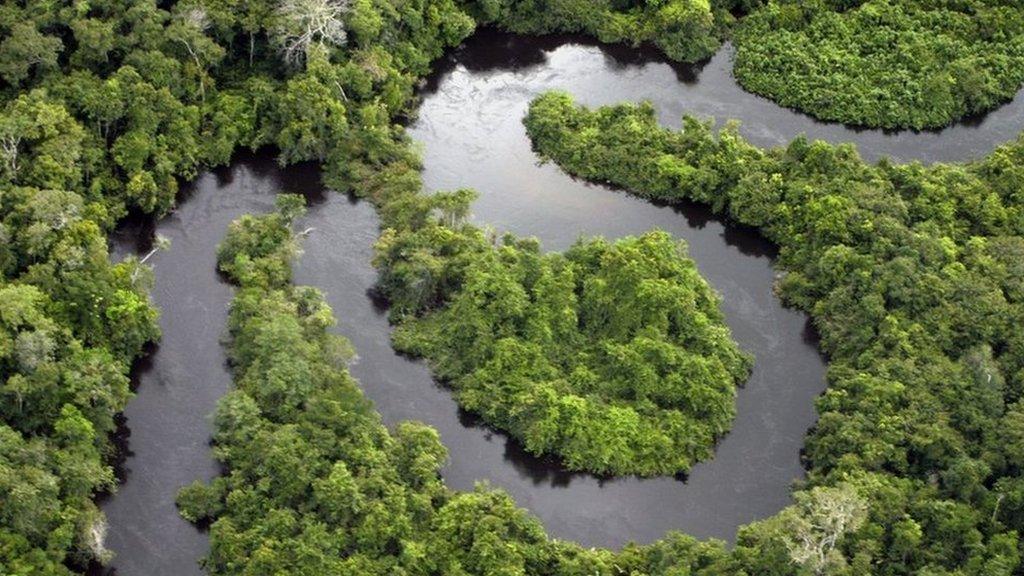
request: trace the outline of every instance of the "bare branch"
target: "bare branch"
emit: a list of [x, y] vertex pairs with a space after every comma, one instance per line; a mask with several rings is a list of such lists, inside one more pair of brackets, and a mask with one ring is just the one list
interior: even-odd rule
[[0, 154], [5, 162], [7, 169], [12, 175], [18, 173], [18, 157], [21, 140], [21, 136], [14, 134], [5, 134], [0, 139]]
[[787, 538], [786, 545], [793, 562], [811, 570], [816, 575], [824, 575], [834, 563], [842, 561], [833, 553], [845, 533], [858, 529], [866, 518], [866, 504], [853, 489], [845, 485], [835, 488], [815, 488], [798, 496], [798, 506], [789, 508], [784, 514], [787, 526]]
[[152, 248], [146, 255], [134, 263], [134, 267], [130, 277], [132, 285], [135, 285], [141, 272], [145, 269], [144, 266], [148, 260], [158, 252], [170, 248], [170, 239], [161, 235], [157, 235]]
[[198, 40], [204, 37], [211, 24], [207, 11], [202, 6], [194, 6], [180, 13], [176, 17], [182, 28], [183, 32], [177, 39], [185, 48], [189, 55], [193, 60], [199, 73], [200, 91], [201, 100], [205, 103], [205, 81], [203, 77], [204, 66], [199, 54], [200, 50], [196, 44]]
[[342, 46], [348, 41], [343, 18], [351, 8], [351, 0], [283, 0], [277, 11], [279, 22], [277, 33], [283, 59], [289, 66], [299, 66], [304, 62], [310, 49], [315, 46], [332, 47]]

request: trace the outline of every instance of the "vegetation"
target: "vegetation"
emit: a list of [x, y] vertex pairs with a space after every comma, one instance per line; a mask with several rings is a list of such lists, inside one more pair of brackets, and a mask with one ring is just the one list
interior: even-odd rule
[[[347, 371], [348, 344], [325, 331], [335, 320], [317, 289], [290, 285], [290, 262], [298, 247], [290, 225], [301, 212], [301, 197], [280, 196], [276, 213], [236, 220], [218, 251], [219, 266], [238, 287], [229, 316], [230, 350], [237, 388], [221, 400], [215, 416], [215, 453], [229, 473], [208, 484], [197, 483], [182, 490], [178, 500], [183, 515], [193, 521], [211, 521], [212, 550], [204, 565], [213, 574], [357, 573], [368, 574], [590, 575], [695, 573], [706, 574], [741, 574], [745, 570], [790, 566], [788, 554], [821, 573], [845, 562], [837, 547], [839, 540], [865, 519], [865, 502], [852, 487], [818, 488], [800, 496], [778, 519], [785, 529], [774, 536], [772, 554], [747, 546], [730, 555], [719, 542], [700, 543], [677, 533], [649, 546], [629, 545], [617, 553], [547, 539], [538, 521], [516, 507], [506, 494], [481, 485], [471, 493], [448, 491], [437, 475], [447, 455], [435, 430], [418, 423], [404, 422], [388, 432]], [[769, 542], [758, 533], [750, 541]]]
[[130, 395], [127, 374], [130, 361], [141, 352], [142, 345], [158, 336], [155, 310], [149, 305], [144, 291], [149, 281], [132, 259], [114, 267], [107, 261], [105, 241], [95, 222], [75, 212], [84, 208], [78, 195], [27, 188], [8, 189], [0, 202], [0, 233], [9, 234], [3, 245], [8, 265], [0, 279], [0, 449], [0, 566], [5, 574], [61, 574], [64, 565], [106, 555], [101, 539], [106, 525], [92, 501], [95, 492], [113, 488], [114, 476], [104, 459], [113, 452], [107, 436], [115, 430], [114, 416], [122, 411]]
[[[780, 291], [788, 301], [812, 312], [832, 361], [829, 392], [818, 402], [821, 420], [807, 447], [810, 483], [780, 515], [742, 529], [735, 549], [678, 535], [615, 553], [547, 539], [539, 525], [497, 490], [451, 493], [436, 476], [445, 454], [432, 429], [409, 423], [387, 432], [344, 369], [347, 347], [324, 332], [332, 317], [316, 291], [289, 285], [296, 201], [284, 199], [277, 215], [240, 220], [221, 249], [221, 267], [240, 286], [229, 325], [238, 385], [217, 410], [217, 453], [229, 473], [209, 484], [187, 488], [180, 500], [186, 518], [212, 521], [208, 571], [214, 574], [634, 574], [959, 573], [1013, 574], [1019, 568], [1020, 530], [1024, 529], [1024, 368], [1022, 238], [1023, 142], [1010, 144], [974, 165], [863, 165], [852, 149], [796, 140], [786, 149], [763, 151], [692, 120], [678, 134], [661, 130], [643, 106], [585, 112], [559, 96], [535, 104], [529, 126], [540, 150], [581, 176], [606, 179], [662, 199], [693, 197], [763, 231], [782, 248]], [[442, 322], [463, 322], [445, 310], [472, 304], [468, 287], [491, 266], [520, 290], [535, 285], [515, 276], [529, 264], [552, 273], [570, 266], [568, 255], [545, 257], [522, 239], [495, 245], [484, 231], [464, 223], [468, 194], [421, 195], [418, 160], [397, 122], [414, 108], [413, 89], [435, 59], [484, 21], [523, 31], [578, 30], [631, 42], [654, 40], [675, 57], [688, 60], [713, 50], [732, 6], [676, 1], [596, 4], [430, 0], [235, 0], [42, 2], [18, 0], [0, 7], [0, 574], [66, 574], [105, 556], [102, 518], [91, 498], [112, 485], [109, 434], [129, 395], [127, 366], [159, 332], [147, 294], [150, 275], [137, 259], [111, 264], [104, 236], [129, 210], [160, 214], [172, 208], [180, 180], [228, 159], [238, 147], [276, 146], [282, 162], [319, 161], [329, 185], [373, 200], [385, 228], [376, 253], [382, 288], [410, 346]], [[618, 253], [652, 238], [616, 244], [582, 243], [572, 253]], [[742, 363], [724, 343], [717, 353], [733, 379]], [[601, 334], [581, 329], [582, 349], [598, 349]], [[443, 365], [475, 366], [467, 358], [433, 358]], [[594, 279], [612, 271], [572, 264]], [[535, 334], [515, 332], [527, 346]]]
[[539, 523], [515, 507], [507, 495], [482, 486], [470, 493], [452, 493], [439, 480], [438, 469], [448, 457], [436, 431], [422, 424], [405, 422], [389, 433], [346, 369], [348, 345], [325, 331], [335, 320], [317, 289], [290, 285], [290, 261], [297, 244], [289, 224], [301, 211], [301, 197], [279, 196], [279, 212], [257, 217], [247, 216], [233, 223], [218, 252], [219, 267], [239, 286], [229, 315], [230, 351], [237, 388], [221, 400], [215, 416], [216, 455], [230, 472], [207, 485], [196, 483], [178, 495], [183, 515], [192, 520], [213, 520], [210, 530], [213, 547], [205, 567], [213, 574], [540, 574], [612, 574], [613, 569], [644, 569], [676, 553], [681, 564], [699, 564], [725, 557], [721, 547], [678, 536], [649, 550], [632, 549], [620, 559], [610, 553], [547, 540]]
[[[130, 186], [104, 187], [126, 168], [108, 150], [103, 138], [114, 135], [102, 125], [80, 122], [57, 94], [72, 81], [58, 75], [61, 41], [54, 33], [56, 15], [10, 3], [0, 8], [0, 77], [8, 92], [0, 105], [0, 404], [0, 574], [63, 574], [93, 558], [107, 557], [103, 544], [105, 522], [92, 500], [96, 493], [114, 488], [114, 474], [107, 462], [114, 451], [108, 438], [130, 395], [127, 369], [146, 343], [158, 338], [157, 315], [146, 294], [152, 278], [134, 257], [115, 265], [108, 260], [105, 234], [116, 217], [125, 213]], [[125, 74], [122, 94], [107, 100], [109, 120], [130, 128], [147, 112], [122, 106], [139, 88], [138, 75]], [[45, 87], [29, 88], [51, 73], [54, 80]], [[169, 155], [161, 161], [167, 170], [174, 170], [175, 156]], [[147, 103], [159, 108], [159, 97]]]
[[587, 0], [479, 0], [469, 7], [477, 21], [518, 33], [539, 34], [580, 31], [607, 43], [654, 44], [674, 61], [695, 62], [711, 56], [725, 38], [732, 38], [737, 47], [733, 73], [743, 88], [822, 119], [854, 125], [894, 129], [941, 128], [963, 118], [986, 112], [1011, 99], [1024, 83], [1024, 12], [1015, 0], [769, 0]]
[[[146, 343], [158, 338], [157, 315], [147, 296], [151, 275], [135, 257], [114, 265], [108, 257], [105, 234], [130, 210], [160, 214], [172, 207], [180, 179], [193, 177], [202, 166], [227, 162], [237, 146], [278, 145], [283, 161], [326, 158], [327, 143], [344, 142], [358, 148], [339, 152], [333, 161], [353, 170], [359, 165], [344, 155], [367, 153], [377, 138], [396, 148], [391, 120], [408, 109], [414, 84], [444, 47], [464, 38], [474, 23], [450, 1], [415, 5], [360, 2], [345, 6], [350, 52], [343, 65], [328, 64], [334, 36], [315, 35], [299, 70], [277, 58], [302, 19], [288, 21], [275, 2], [179, 2], [96, 0], [86, 3], [7, 2], [0, 9], [0, 574], [65, 574], [109, 555], [103, 544], [105, 521], [93, 502], [96, 493], [114, 489], [110, 435], [129, 396], [128, 367]], [[359, 136], [348, 137], [351, 123], [360, 126]], [[382, 31], [403, 28], [403, 36]]]
[[[643, 196], [669, 202], [687, 199], [705, 202], [737, 222], [758, 227], [780, 247], [779, 265], [785, 272], [777, 288], [784, 300], [811, 313], [821, 336], [821, 346], [830, 359], [828, 392], [818, 401], [819, 421], [805, 448], [811, 486], [853, 485], [868, 504], [866, 521], [844, 523], [855, 535], [846, 537], [844, 554], [855, 574], [872, 567], [881, 573], [928, 572], [959, 566], [968, 573], [1011, 573], [1019, 560], [1020, 534], [1024, 527], [1019, 434], [1024, 384], [1024, 345], [1017, 327], [1024, 319], [1021, 260], [1024, 249], [1023, 171], [1024, 139], [999, 148], [983, 161], [965, 165], [865, 165], [853, 148], [797, 139], [784, 149], [761, 150], [746, 143], [732, 126], [715, 135], [708, 125], [687, 117], [680, 132], [659, 128], [651, 105], [623, 105], [590, 111], [576, 105], [568, 95], [549, 92], [534, 101], [524, 122], [538, 152], [577, 176], [622, 186]], [[757, 532], [775, 527], [790, 535], [800, 526], [785, 520], [788, 513], [742, 531], [739, 554]], [[798, 541], [788, 547], [820, 572], [829, 555]]]
[[1024, 82], [1024, 14], [1019, 3], [1009, 0], [924, 1], [866, 0], [775, 0], [748, 16], [736, 30], [735, 76], [744, 88], [820, 118], [849, 124], [889, 128], [940, 128], [964, 117], [985, 112], [1012, 98]]
[[478, 0], [475, 12], [480, 22], [496, 24], [512, 32], [531, 34], [546, 34], [560, 32], [583, 32], [608, 43], [654, 44], [675, 61], [694, 62], [710, 56], [720, 46], [721, 40], [733, 18], [723, 5], [702, 0]]
[[729, 429], [734, 415], [735, 386], [747, 378], [750, 362], [731, 340], [718, 307], [718, 299], [682, 250], [665, 232], [651, 232], [639, 238], [627, 238], [611, 243], [602, 240], [580, 241], [564, 254], [540, 254], [536, 241], [507, 238], [500, 249], [484, 251], [467, 265], [462, 285], [443, 310], [403, 323], [395, 335], [396, 348], [430, 358], [438, 376], [452, 384], [460, 404], [500, 429], [507, 430], [535, 454], [555, 453], [563, 458], [567, 467], [609, 474], [670, 474], [687, 471], [694, 461], [711, 456], [715, 440]]

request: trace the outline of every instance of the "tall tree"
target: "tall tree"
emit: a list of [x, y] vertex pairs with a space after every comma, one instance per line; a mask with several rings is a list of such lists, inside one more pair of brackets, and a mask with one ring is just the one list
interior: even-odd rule
[[282, 58], [289, 66], [299, 66], [306, 61], [309, 51], [315, 46], [330, 48], [342, 46], [347, 42], [347, 33], [343, 17], [349, 12], [351, 4], [350, 0], [283, 0], [277, 9], [278, 25], [276, 31], [276, 39], [280, 46]]

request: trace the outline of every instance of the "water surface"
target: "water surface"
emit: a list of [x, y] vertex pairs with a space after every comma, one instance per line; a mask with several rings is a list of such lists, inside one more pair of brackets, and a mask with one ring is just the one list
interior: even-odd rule
[[655, 106], [662, 124], [678, 128], [684, 114], [722, 122], [732, 119], [741, 122], [740, 132], [754, 144], [763, 147], [782, 145], [802, 134], [812, 139], [855, 144], [863, 157], [871, 162], [885, 156], [901, 162], [961, 161], [980, 158], [1000, 144], [1013, 140], [1024, 130], [1024, 89], [1008, 103], [987, 113], [936, 131], [889, 131], [847, 127], [840, 124], [820, 121], [811, 116], [781, 107], [770, 100], [744, 91], [731, 75], [733, 48], [728, 43], [707, 61], [696, 65], [673, 64], [653, 49], [601, 44], [582, 36], [515, 36], [485, 28], [442, 59], [424, 89], [426, 100], [419, 114], [431, 124], [437, 123], [446, 95], [473, 102], [473, 107], [462, 111], [468, 116], [477, 116], [480, 126], [463, 145], [480, 146], [477, 137], [485, 131], [495, 139], [515, 136], [506, 127], [518, 123], [530, 98], [544, 91], [557, 88], [571, 92], [580, 103], [595, 106], [647, 100]]
[[150, 250], [154, 233], [170, 239], [171, 247], [150, 257], [156, 281], [151, 296], [160, 313], [162, 337], [158, 346], [135, 367], [136, 394], [124, 411], [123, 461], [117, 466], [121, 483], [116, 493], [100, 501], [108, 520], [107, 547], [116, 553], [110, 572], [123, 576], [146, 575], [182, 576], [203, 574], [196, 562], [208, 551], [208, 537], [179, 516], [174, 502], [178, 488], [197, 480], [207, 480], [220, 473], [209, 447], [212, 427], [209, 415], [232, 381], [221, 342], [233, 289], [216, 271], [216, 248], [231, 221], [244, 214], [271, 211], [276, 194], [284, 190], [300, 192], [318, 191], [318, 173], [305, 166], [282, 172], [268, 153], [260, 156], [243, 155], [231, 168], [206, 172], [184, 188], [176, 211], [156, 223], [146, 218], [132, 218], [122, 224], [111, 239], [111, 258], [118, 260], [128, 253], [145, 254]]
[[296, 281], [323, 288], [340, 321], [336, 330], [351, 339], [360, 357], [351, 369], [388, 424], [415, 418], [437, 427], [452, 457], [442, 473], [451, 488], [468, 489], [482, 479], [505, 489], [543, 521], [551, 536], [614, 548], [630, 540], [648, 543], [673, 528], [701, 537], [733, 538], [738, 525], [771, 515], [788, 503], [791, 484], [803, 476], [799, 455], [806, 431], [814, 422], [813, 398], [824, 388], [824, 366], [805, 315], [782, 307], [773, 294], [772, 246], [753, 231], [721, 222], [701, 206], [660, 207], [607, 188], [576, 182], [551, 165], [538, 166], [520, 120], [533, 96], [551, 88], [567, 89], [590, 106], [647, 99], [656, 104], [661, 122], [677, 127], [682, 113], [741, 119], [743, 133], [758, 145], [780, 145], [800, 133], [837, 142], [855, 142], [867, 159], [884, 156], [931, 161], [975, 158], [1016, 135], [1024, 124], [1022, 97], [979, 120], [939, 132], [886, 134], [821, 123], [740, 90], [730, 76], [728, 47], [700, 67], [675, 66], [644, 50], [603, 46], [575, 37], [518, 38], [485, 30], [445, 58], [422, 89], [423, 102], [409, 132], [423, 147], [427, 190], [473, 187], [482, 193], [473, 210], [476, 222], [542, 239], [546, 249], [563, 249], [582, 234], [601, 234], [612, 238], [660, 227], [685, 240], [702, 273], [723, 297], [727, 320], [741, 346], [755, 355], [754, 375], [738, 395], [736, 422], [710, 461], [696, 465], [687, 479], [605, 479], [565, 472], [554, 462], [529, 456], [514, 442], [459, 411], [448, 391], [436, 385], [423, 363], [398, 356], [391, 350], [386, 315], [370, 295], [377, 275], [370, 262], [379, 224], [371, 205], [321, 191], [317, 171], [309, 166], [279, 169], [269, 154], [243, 155], [229, 168], [207, 172], [186, 188], [177, 211], [159, 222], [127, 221], [113, 239], [113, 257], [148, 249], [154, 231], [172, 239], [172, 248], [151, 258], [157, 281], [152, 297], [162, 312], [163, 339], [152, 355], [137, 368], [138, 391], [125, 413], [128, 436], [119, 493], [101, 502], [110, 524], [107, 545], [118, 554], [111, 571], [124, 576], [201, 574], [197, 562], [208, 550], [207, 536], [179, 518], [173, 502], [178, 487], [219, 473], [209, 451], [210, 413], [231, 382], [220, 341], [232, 292], [215, 271], [215, 248], [230, 221], [243, 214], [269, 211], [278, 192], [304, 192], [312, 206], [301, 225], [314, 227], [296, 269]]

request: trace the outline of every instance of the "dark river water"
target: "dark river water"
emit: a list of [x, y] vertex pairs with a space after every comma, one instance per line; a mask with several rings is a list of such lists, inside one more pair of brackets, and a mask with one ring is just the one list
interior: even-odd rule
[[930, 161], [977, 157], [1019, 133], [1024, 121], [1021, 96], [983, 119], [935, 133], [887, 134], [819, 123], [740, 90], [731, 78], [728, 46], [702, 67], [672, 66], [645, 50], [600, 46], [579, 38], [520, 38], [484, 31], [444, 59], [422, 90], [423, 103], [408, 132], [423, 146], [427, 190], [473, 187], [481, 193], [473, 209], [475, 221], [501, 230], [539, 237], [547, 249], [563, 249], [581, 235], [624, 236], [660, 227], [685, 240], [702, 273], [723, 297], [723, 308], [736, 340], [756, 357], [752, 377], [738, 394], [736, 422], [710, 461], [696, 465], [687, 478], [605, 479], [563, 471], [556, 463], [526, 455], [518, 445], [458, 410], [448, 391], [435, 384], [424, 364], [395, 355], [390, 346], [386, 315], [370, 295], [377, 276], [369, 261], [379, 224], [371, 205], [320, 189], [318, 172], [311, 165], [280, 169], [269, 154], [243, 155], [230, 167], [205, 173], [187, 187], [176, 212], [158, 222], [127, 221], [112, 239], [113, 258], [148, 249], [154, 232], [171, 239], [171, 248], [152, 257], [156, 281], [153, 299], [162, 312], [163, 339], [150, 357], [136, 368], [137, 394], [125, 412], [127, 436], [120, 491], [101, 502], [109, 522], [107, 546], [117, 554], [108, 572], [124, 576], [201, 574], [197, 561], [207, 552], [207, 536], [179, 518], [173, 502], [178, 487], [218, 473], [209, 449], [211, 411], [232, 382], [220, 344], [232, 291], [215, 272], [215, 248], [230, 221], [243, 214], [269, 211], [278, 192], [301, 192], [310, 200], [310, 211], [299, 226], [315, 228], [296, 267], [296, 281], [323, 289], [339, 321], [337, 331], [351, 339], [359, 356], [351, 369], [388, 424], [410, 418], [436, 426], [451, 455], [443, 474], [452, 489], [469, 489], [480, 480], [509, 491], [519, 504], [540, 518], [552, 536], [594, 546], [620, 546], [627, 541], [650, 542], [673, 528], [700, 537], [734, 538], [737, 526], [773, 514], [788, 503], [790, 487], [804, 475], [798, 455], [806, 432], [814, 422], [813, 400], [824, 388], [825, 367], [804, 314], [783, 308], [773, 294], [772, 246], [752, 231], [721, 222], [701, 206], [659, 207], [608, 188], [576, 182], [551, 165], [538, 165], [520, 121], [530, 100], [541, 91], [560, 87], [590, 105], [647, 99], [655, 103], [665, 125], [678, 125], [682, 113], [742, 120], [744, 133], [758, 145], [780, 144], [801, 133], [838, 142], [856, 142], [867, 159], [883, 156]]

